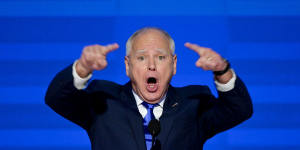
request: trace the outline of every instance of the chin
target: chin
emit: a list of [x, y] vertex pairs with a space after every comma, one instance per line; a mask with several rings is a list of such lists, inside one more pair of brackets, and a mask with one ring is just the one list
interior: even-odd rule
[[144, 98], [146, 102], [151, 103], [156, 103], [160, 102], [161, 98], [163, 97], [161, 93], [149, 93], [145, 94]]

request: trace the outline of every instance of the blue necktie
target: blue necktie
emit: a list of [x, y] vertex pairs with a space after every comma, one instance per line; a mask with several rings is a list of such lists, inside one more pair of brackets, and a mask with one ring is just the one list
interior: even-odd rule
[[153, 112], [154, 107], [155, 107], [159, 104], [150, 104], [146, 102], [143, 102], [142, 105], [147, 109], [147, 113], [145, 117], [144, 116], [144, 121], [143, 125], [144, 129], [145, 138], [147, 149], [148, 150], [150, 150], [152, 146], [152, 136], [148, 130], [148, 126], [149, 122], [153, 119], [155, 119]]

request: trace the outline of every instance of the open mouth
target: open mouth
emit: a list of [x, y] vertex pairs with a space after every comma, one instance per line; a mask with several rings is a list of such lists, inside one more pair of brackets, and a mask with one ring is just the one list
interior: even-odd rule
[[157, 91], [158, 89], [158, 80], [154, 77], [149, 77], [147, 80], [147, 85], [146, 87], [149, 93], [150, 91], [152, 93]]
[[147, 81], [148, 84], [156, 84], [157, 81], [156, 78], [152, 77], [149, 77]]

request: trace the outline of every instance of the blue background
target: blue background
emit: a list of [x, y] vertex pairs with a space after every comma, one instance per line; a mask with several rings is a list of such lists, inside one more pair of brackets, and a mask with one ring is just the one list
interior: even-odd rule
[[172, 35], [176, 43], [176, 52], [178, 56], [178, 71], [171, 84], [177, 86], [182, 86], [190, 84], [207, 84], [215, 92], [211, 73], [195, 67], [194, 63], [198, 57], [196, 53], [187, 49], [182, 45], [187, 41], [194, 42], [200, 45], [213, 48], [223, 56], [229, 59], [238, 75], [246, 82], [254, 102], [254, 114], [251, 119], [232, 129], [216, 136], [206, 143], [204, 149], [209, 150], [300, 150], [300, 97], [299, 93], [300, 53], [300, 0], [186, 0], [182, 1], [162, 0], [0, 0], [0, 119], [0, 150], [36, 150], [40, 149], [49, 150], [86, 150], [90, 149], [89, 139], [84, 130], [61, 117], [48, 108], [44, 103], [44, 94], [49, 83], [56, 73], [79, 57], [83, 46], [91, 44], [105, 44], [116, 42], [120, 43], [120, 49], [109, 54], [108, 59], [109, 65], [105, 71], [95, 73], [94, 78], [110, 80], [122, 84], [128, 81], [124, 68], [125, 43], [128, 37], [136, 30], [145, 26], [155, 26], [163, 28]]

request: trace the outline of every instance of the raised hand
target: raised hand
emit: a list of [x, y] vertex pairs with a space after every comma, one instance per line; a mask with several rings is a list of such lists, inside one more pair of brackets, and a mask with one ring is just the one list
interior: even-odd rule
[[115, 50], [119, 48], [119, 45], [116, 43], [112, 44], [110, 44], [105, 46], [99, 45], [92, 45], [84, 47], [81, 56], [76, 65], [76, 70], [77, 74], [81, 77], [85, 77], [87, 76], [95, 70], [102, 70], [107, 66], [107, 62], [106, 57], [108, 53]]
[[[204, 70], [216, 71], [220, 71], [224, 70], [227, 66], [228, 65], [224, 58], [222, 58], [220, 54], [209, 48], [199, 46], [199, 45], [187, 42], [185, 45], [188, 48], [194, 51], [199, 54], [200, 58], [196, 61], [195, 65], [198, 67], [202, 68]], [[219, 82], [224, 83], [225, 83], [231, 79], [232, 77], [232, 72], [230, 71], [226, 71], [228, 72], [221, 76], [216, 76], [216, 78]]]

